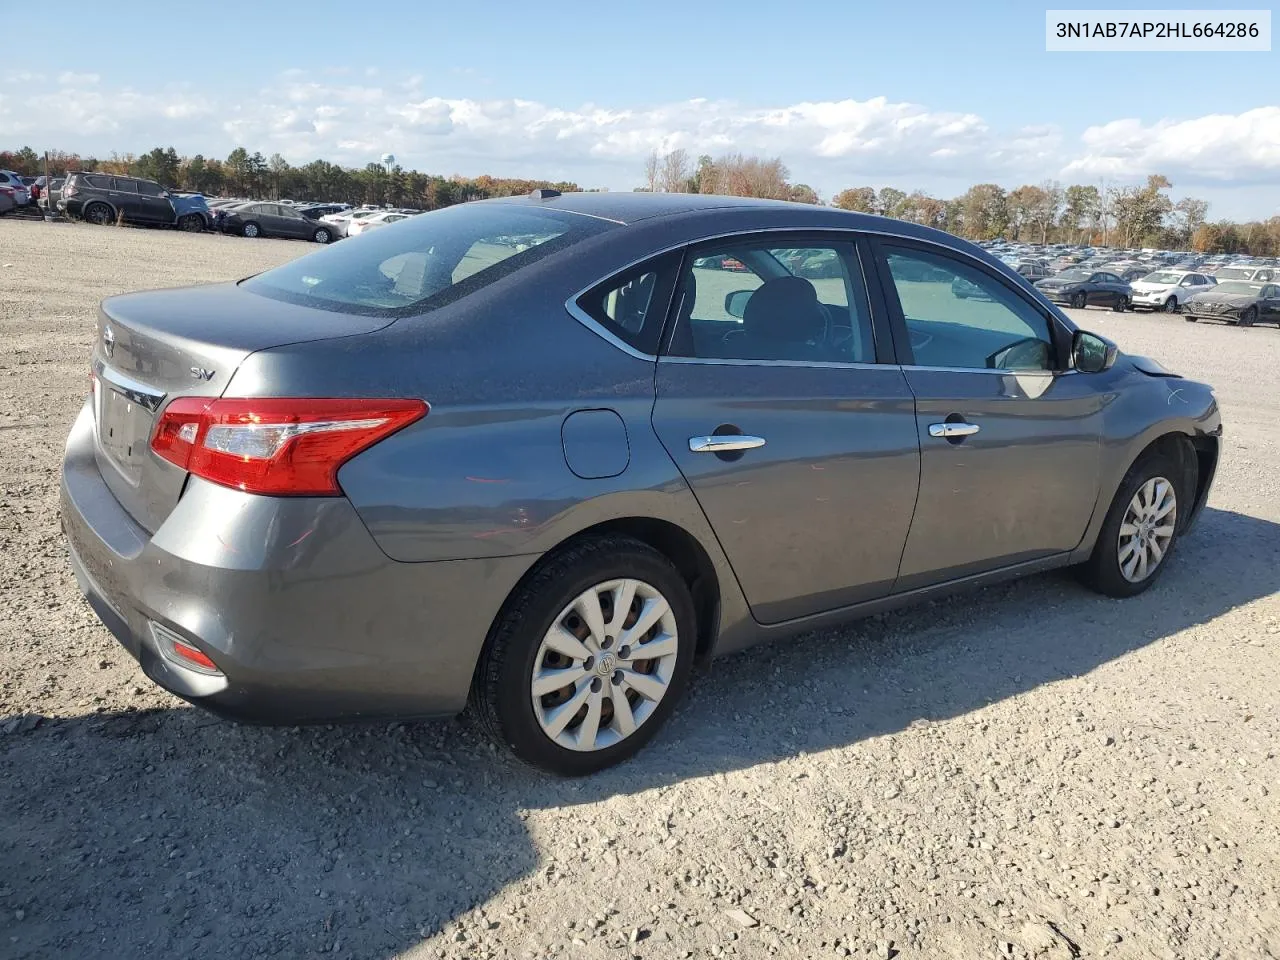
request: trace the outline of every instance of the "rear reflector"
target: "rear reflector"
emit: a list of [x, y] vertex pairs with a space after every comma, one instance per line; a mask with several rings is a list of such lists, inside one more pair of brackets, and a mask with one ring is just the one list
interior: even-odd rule
[[281, 496], [324, 496], [341, 495], [336, 472], [348, 459], [427, 414], [430, 407], [422, 400], [386, 399], [236, 399], [178, 398], [167, 404], [156, 426], [150, 446], [159, 456], [204, 479], [248, 492]]
[[173, 663], [196, 672], [212, 676], [223, 676], [213, 660], [196, 647], [173, 631], [154, 621], [149, 621], [151, 632], [163, 657]]

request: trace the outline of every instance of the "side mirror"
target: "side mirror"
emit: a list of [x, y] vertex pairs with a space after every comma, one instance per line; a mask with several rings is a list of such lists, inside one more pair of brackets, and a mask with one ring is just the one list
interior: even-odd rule
[[1098, 373], [1108, 370], [1113, 366], [1118, 355], [1118, 348], [1114, 343], [1101, 336], [1083, 331], [1076, 331], [1073, 338], [1072, 349], [1072, 361], [1076, 370], [1085, 373]]
[[745, 313], [746, 305], [754, 291], [748, 290], [740, 290], [726, 294], [724, 302], [724, 309], [727, 314], [738, 319], [742, 319]]

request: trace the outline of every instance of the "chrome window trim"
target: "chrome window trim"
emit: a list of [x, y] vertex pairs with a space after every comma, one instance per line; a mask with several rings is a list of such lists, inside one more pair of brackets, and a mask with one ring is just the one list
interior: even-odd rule
[[[855, 246], [858, 235], [870, 235], [924, 244], [955, 256], [960, 256], [990, 270], [991, 264], [968, 252], [931, 239], [883, 230], [825, 226], [788, 226], [733, 230], [678, 242], [652, 251], [613, 270], [579, 290], [564, 302], [567, 312], [590, 330], [632, 357], [656, 363], [660, 356], [638, 350], [614, 335], [578, 306], [577, 301], [587, 293], [614, 276], [669, 253], [705, 243], [739, 237], [776, 233], [834, 234]], [[731, 361], [735, 363], [848, 367], [857, 366], [900, 367], [896, 364], [815, 362], [762, 360], [758, 361]], [[1039, 294], [1040, 299], [1032, 298], [1038, 307], [1049, 306], [1048, 315], [1055, 322], [1062, 322], [1043, 293], [1028, 284], [1032, 293]], [[723, 362], [691, 358], [662, 357], [663, 360], [687, 360], [718, 363]], [[865, 285], [867, 275], [866, 266], [859, 257], [859, 265], [863, 272]], [[952, 369], [948, 368], [925, 368], [907, 367], [911, 369]], [[1067, 327], [1068, 332], [1076, 329], [1073, 324]], [[627, 225], [620, 221], [608, 221]]]
[[836, 361], [808, 361], [728, 358], [708, 358], [661, 356], [657, 362], [662, 363], [671, 363], [722, 366], [760, 366], [837, 369], [890, 370], [900, 371], [904, 368], [896, 364], [868, 363], [861, 361], [840, 362]]
[[906, 371], [955, 373], [1012, 376], [1037, 376], [1050, 378], [1079, 373], [1076, 369], [1053, 370], [1026, 368], [981, 368], [938, 366], [918, 365], [903, 365], [899, 368]]
[[[656, 355], [647, 354], [622, 340], [585, 312], [577, 303], [577, 299], [609, 277], [605, 277], [585, 289], [566, 302], [565, 307], [569, 314], [580, 323], [615, 347], [632, 357], [650, 362], [656, 362]], [[630, 265], [621, 272], [644, 261], [642, 260]]]

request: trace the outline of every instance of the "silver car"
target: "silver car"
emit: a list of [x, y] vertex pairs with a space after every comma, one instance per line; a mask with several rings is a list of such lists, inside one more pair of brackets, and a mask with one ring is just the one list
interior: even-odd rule
[[91, 391], [69, 434], [62, 476], [62, 517], [76, 578], [93, 608], [157, 684], [226, 717], [281, 723], [455, 714], [469, 704], [496, 739], [526, 761], [559, 773], [586, 774], [628, 757], [656, 732], [685, 690], [694, 661], [996, 580], [1070, 565], [1103, 594], [1128, 597], [1152, 586], [1204, 504], [1217, 466], [1221, 425], [1213, 392], [1079, 329], [1009, 268], [970, 243], [914, 224], [800, 204], [672, 194], [535, 194], [418, 215], [237, 283], [111, 297], [100, 306]]

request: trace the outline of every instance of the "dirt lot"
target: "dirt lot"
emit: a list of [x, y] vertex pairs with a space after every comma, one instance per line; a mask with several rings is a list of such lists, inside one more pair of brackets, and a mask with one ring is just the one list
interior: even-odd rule
[[234, 278], [313, 249], [304, 244], [83, 226], [0, 221], [0, 735], [0, 957], [575, 957], [785, 956], [1255, 958], [1280, 956], [1280, 446], [1280, 330], [1230, 328], [1090, 309], [1080, 322], [1217, 386], [1229, 432], [1225, 457], [1207, 514], [1156, 588], [1134, 601], [1114, 602], [1086, 592], [1065, 575], [1043, 576], [721, 661], [699, 677], [670, 725], [637, 761], [586, 782], [551, 781], [494, 755], [465, 722], [295, 730], [240, 727], [216, 720], [154, 689], [77, 596], [59, 538], [56, 488], [60, 445], [84, 394], [95, 301], [116, 291]]

